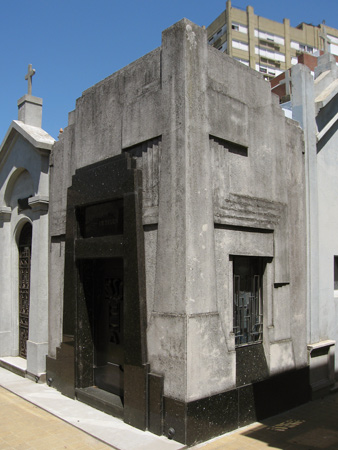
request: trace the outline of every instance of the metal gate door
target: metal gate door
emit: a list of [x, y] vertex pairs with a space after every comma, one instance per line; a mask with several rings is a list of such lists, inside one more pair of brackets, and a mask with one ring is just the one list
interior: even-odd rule
[[32, 227], [30, 223], [26, 223], [23, 228], [20, 235], [18, 249], [19, 247], [19, 356], [23, 358], [27, 358], [27, 342], [29, 335], [29, 315], [30, 293], [30, 280], [31, 258]]

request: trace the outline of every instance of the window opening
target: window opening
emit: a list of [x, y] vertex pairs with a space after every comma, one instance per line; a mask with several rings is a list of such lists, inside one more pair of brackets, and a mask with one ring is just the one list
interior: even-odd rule
[[235, 345], [238, 346], [262, 342], [263, 334], [263, 316], [262, 293], [262, 285], [263, 263], [262, 258], [252, 257], [238, 257], [233, 258], [233, 275], [234, 273], [233, 288], [234, 293], [233, 302], [233, 329], [235, 336]]

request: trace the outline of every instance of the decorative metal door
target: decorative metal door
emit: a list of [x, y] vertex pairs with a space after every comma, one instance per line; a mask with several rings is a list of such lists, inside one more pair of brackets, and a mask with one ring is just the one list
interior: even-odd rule
[[30, 281], [31, 257], [32, 227], [30, 223], [26, 223], [23, 228], [20, 235], [18, 248], [19, 250], [19, 356], [25, 358], [27, 357], [27, 342], [29, 335], [29, 316], [30, 294]]

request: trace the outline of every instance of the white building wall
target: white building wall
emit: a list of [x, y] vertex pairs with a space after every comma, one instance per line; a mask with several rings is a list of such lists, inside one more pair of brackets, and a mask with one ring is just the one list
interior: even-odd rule
[[266, 40], [273, 42], [277, 43], [275, 44], [285, 45], [285, 41], [283, 37], [269, 33], [255, 29], [255, 33], [254, 31], [255, 36], [261, 39]]
[[[337, 152], [338, 144], [338, 135], [336, 133], [318, 154], [317, 162], [318, 166], [318, 200], [319, 234], [319, 296], [321, 300], [320, 329], [320, 340], [334, 339], [338, 342], [338, 298], [334, 298], [334, 256], [338, 256], [338, 234], [337, 230], [338, 224], [338, 156]], [[336, 344], [336, 367], [338, 367], [338, 347]]]
[[[34, 378], [39, 377], [45, 372], [48, 336], [48, 212], [49, 190], [49, 153], [53, 140], [50, 136], [38, 127], [27, 126], [21, 122], [13, 121], [11, 126], [0, 149], [0, 243], [1, 247], [0, 258], [0, 281], [1, 285], [0, 296], [0, 357], [19, 357], [19, 260], [18, 241], [23, 226], [28, 222], [32, 224], [32, 237], [30, 279], [29, 335], [27, 342], [27, 375]], [[18, 200], [28, 198], [29, 207], [19, 211]], [[37, 146], [36, 136], [43, 136], [42, 149]], [[32, 131], [34, 138], [25, 132]]]

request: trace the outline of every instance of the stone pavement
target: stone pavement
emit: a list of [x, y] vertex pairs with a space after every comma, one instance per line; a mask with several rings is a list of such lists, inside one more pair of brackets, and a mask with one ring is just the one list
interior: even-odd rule
[[[68, 398], [44, 384], [38, 384], [0, 368], [0, 421], [0, 449], [47, 450], [72, 449], [85, 450], [89, 449], [144, 450], [179, 450], [187, 447], [183, 445], [131, 427], [119, 420], [79, 402]], [[338, 391], [322, 399], [314, 401], [277, 416], [235, 431], [201, 444], [191, 447], [191, 450], [255, 450], [268, 449], [291, 450], [338, 450]]]
[[5, 388], [0, 390], [0, 449], [47, 450], [65, 449], [69, 450], [106, 449], [113, 448], [117, 450], [178, 450], [186, 448], [185, 445], [169, 440], [163, 436], [157, 436], [151, 433], [139, 430], [126, 424], [121, 420], [104, 413], [78, 401], [65, 397], [59, 392], [45, 384], [36, 383], [28, 379], [17, 375], [0, 367], [0, 387]]
[[49, 413], [4, 389], [0, 387], [0, 449], [20, 449], [24, 450], [39, 449], [68, 450], [79, 449], [92, 449], [103, 450], [113, 448], [109, 446], [66, 423]]

